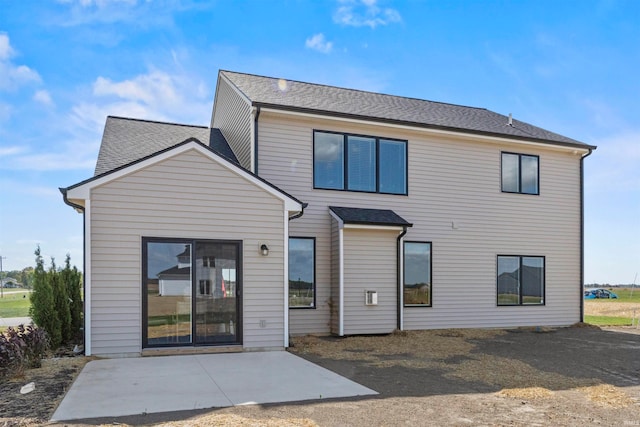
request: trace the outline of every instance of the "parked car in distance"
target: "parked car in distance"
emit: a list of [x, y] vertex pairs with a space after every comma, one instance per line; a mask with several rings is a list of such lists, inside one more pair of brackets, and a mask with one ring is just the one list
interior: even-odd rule
[[593, 289], [584, 291], [584, 299], [616, 299], [619, 297], [615, 293], [605, 289]]

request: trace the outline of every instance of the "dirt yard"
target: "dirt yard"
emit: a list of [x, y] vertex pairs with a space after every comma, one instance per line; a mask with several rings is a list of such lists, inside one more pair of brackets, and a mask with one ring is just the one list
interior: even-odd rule
[[[47, 421], [51, 416], [73, 381], [84, 366], [92, 358], [78, 357], [64, 357], [43, 360], [42, 368], [27, 370], [23, 377], [0, 381], [0, 427], [38, 425]], [[31, 392], [26, 394], [19, 393], [22, 387], [33, 382], [36, 388]]]
[[[75, 425], [161, 425], [169, 427], [196, 426], [372, 426], [414, 425], [533, 426], [640, 425], [640, 336], [635, 329], [603, 330], [591, 327], [555, 329], [475, 330], [448, 330], [399, 333], [386, 336], [337, 338], [323, 337], [296, 338], [292, 352], [379, 392], [376, 397], [308, 401], [284, 404], [258, 405], [198, 411], [143, 415], [113, 419], [85, 420]], [[4, 418], [5, 425], [16, 425], [20, 418]], [[38, 418], [24, 412], [23, 417]]]

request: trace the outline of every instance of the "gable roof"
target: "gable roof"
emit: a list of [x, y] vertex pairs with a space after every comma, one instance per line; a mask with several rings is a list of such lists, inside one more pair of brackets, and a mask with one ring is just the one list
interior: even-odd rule
[[244, 94], [253, 106], [350, 118], [469, 133], [569, 146], [586, 149], [597, 148], [515, 119], [510, 126], [508, 117], [483, 108], [477, 108], [344, 88], [221, 70], [220, 74]]
[[127, 118], [108, 116], [106, 122], [101, 145], [96, 165], [94, 176], [100, 175], [175, 145], [190, 138], [194, 138], [208, 146], [219, 155], [238, 165], [238, 161], [219, 129], [205, 127]]
[[384, 226], [401, 226], [412, 227], [413, 224], [410, 223], [391, 210], [342, 207], [330, 206], [329, 209], [345, 224], [371, 225]]
[[228, 169], [237, 175], [284, 201], [285, 210], [299, 212], [307, 205], [291, 195], [259, 176], [217, 153], [209, 146], [194, 138], [190, 138], [184, 141], [128, 163], [65, 188], [59, 188], [66, 203], [77, 209], [85, 207], [76, 203], [78, 201], [89, 200], [91, 189], [111, 181], [162, 161], [175, 155], [191, 150], [195, 150]]

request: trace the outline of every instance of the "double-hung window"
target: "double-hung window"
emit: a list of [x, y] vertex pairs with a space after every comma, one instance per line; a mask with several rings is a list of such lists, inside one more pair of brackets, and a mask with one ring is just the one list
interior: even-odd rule
[[318, 131], [314, 131], [314, 188], [407, 195], [407, 140], [395, 140], [366, 136]]
[[497, 258], [497, 305], [543, 305], [545, 293], [545, 258], [541, 256], [525, 256], [499, 255]]
[[502, 152], [502, 192], [530, 194], [539, 195], [539, 157], [534, 155], [530, 155]]
[[403, 298], [405, 306], [432, 306], [431, 291], [432, 286], [431, 279], [431, 242], [413, 242], [405, 241], [403, 249], [403, 289]]
[[301, 237], [289, 237], [289, 308], [315, 308], [315, 238]]

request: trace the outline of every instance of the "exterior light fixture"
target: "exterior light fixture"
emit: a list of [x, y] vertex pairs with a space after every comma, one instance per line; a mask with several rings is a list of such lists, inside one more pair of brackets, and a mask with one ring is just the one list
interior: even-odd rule
[[263, 243], [262, 245], [261, 243], [260, 249], [262, 256], [268, 256], [269, 253], [269, 249], [267, 245]]

